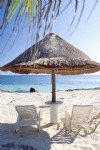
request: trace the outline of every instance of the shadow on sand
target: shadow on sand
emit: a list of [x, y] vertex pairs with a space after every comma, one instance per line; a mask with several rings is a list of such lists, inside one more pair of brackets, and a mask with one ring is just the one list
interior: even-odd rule
[[5, 145], [5, 149], [8, 148], [9, 150], [13, 148], [18, 149], [20, 149], [21, 146], [21, 150], [23, 149], [24, 150], [26, 146], [27, 149], [31, 148], [29, 149], [33, 150], [50, 150], [50, 139], [49, 135], [46, 131], [40, 130], [42, 131], [38, 132], [38, 129], [34, 127], [21, 127], [17, 133], [15, 132], [15, 128], [14, 124], [1, 123], [0, 126], [0, 146], [1, 150], [3, 145], [3, 148]]
[[44, 125], [43, 124], [42, 129], [47, 128], [54, 126], [54, 123], [49, 123]]
[[64, 143], [69, 144], [73, 143], [76, 138], [78, 135], [82, 137], [86, 137], [87, 135], [91, 135], [91, 132], [86, 133], [88, 132], [86, 132], [82, 133], [84, 132], [80, 133], [81, 130], [72, 131], [68, 132], [64, 132], [66, 131], [63, 129], [60, 131], [55, 135], [51, 138], [51, 144], [55, 143], [59, 144], [63, 144]]
[[9, 150], [14, 149], [14, 150], [18, 149], [20, 150], [20, 146], [21, 148], [21, 150], [31, 149], [32, 150], [50, 150], [52, 144], [70, 144], [74, 142], [77, 136], [86, 137], [86, 136], [91, 134], [92, 133], [87, 133], [81, 134], [80, 130], [75, 131], [71, 132], [65, 132], [65, 130], [64, 129], [60, 130], [57, 130], [57, 133], [50, 138], [49, 134], [45, 131], [43, 129], [48, 128], [52, 128], [53, 124], [49, 123], [45, 125], [42, 126], [42, 129], [39, 133], [38, 130], [38, 129], [34, 127], [21, 127], [17, 134], [16, 132], [15, 134], [15, 128], [14, 124], [1, 123], [0, 126], [0, 150], [1, 150], [3, 146], [6, 150], [8, 148]]

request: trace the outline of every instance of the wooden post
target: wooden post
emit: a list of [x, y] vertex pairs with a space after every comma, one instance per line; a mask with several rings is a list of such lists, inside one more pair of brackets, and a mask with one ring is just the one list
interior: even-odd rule
[[56, 102], [56, 83], [55, 79], [56, 81], [55, 76], [55, 70], [53, 70], [51, 71], [52, 77], [52, 101], [53, 103]]

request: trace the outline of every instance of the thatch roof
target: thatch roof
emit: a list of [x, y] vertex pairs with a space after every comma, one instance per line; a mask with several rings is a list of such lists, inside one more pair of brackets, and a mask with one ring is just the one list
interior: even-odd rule
[[52, 69], [56, 69], [56, 73], [63, 74], [77, 74], [90, 73], [98, 71], [100, 71], [100, 64], [94, 61], [84, 53], [70, 44], [65, 41], [58, 36], [52, 33], [50, 33], [42, 40], [36, 44], [31, 47], [27, 50], [12, 61], [4, 66], [2, 68], [3, 71], [5, 71], [9, 70], [16, 73], [50, 73]]

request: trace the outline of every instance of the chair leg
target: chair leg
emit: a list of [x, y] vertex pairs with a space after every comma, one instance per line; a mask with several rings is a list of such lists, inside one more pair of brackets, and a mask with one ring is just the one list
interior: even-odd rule
[[41, 130], [41, 128], [39, 126], [38, 129], [39, 133]]
[[19, 131], [19, 127], [18, 126], [15, 130], [15, 134], [16, 133]]
[[64, 124], [65, 134], [68, 134], [66, 133], [71, 132], [71, 128], [70, 131], [67, 126]]
[[[20, 121], [21, 119], [18, 113], [17, 122], [16, 123]], [[19, 128], [18, 126], [15, 130], [15, 133], [17, 133], [19, 129]]]
[[59, 122], [58, 124], [57, 122], [57, 130], [59, 130], [60, 124], [63, 122]]
[[41, 129], [40, 124], [37, 124], [38, 131], [40, 132]]

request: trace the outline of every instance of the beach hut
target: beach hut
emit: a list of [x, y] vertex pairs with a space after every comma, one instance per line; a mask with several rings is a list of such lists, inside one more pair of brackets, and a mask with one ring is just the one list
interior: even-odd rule
[[9, 70], [15, 73], [26, 74], [32, 73], [39, 74], [39, 73], [52, 74], [52, 103], [56, 103], [56, 89], [55, 78], [55, 74], [68, 75], [75, 75], [87, 73], [91, 73], [95, 72], [100, 71], [100, 64], [94, 61], [84, 53], [77, 48], [76, 48], [58, 36], [53, 33], [49, 33], [51, 34], [46, 35], [43, 39], [28, 49], [9, 63], [2, 67], [2, 70], [5, 71]]

